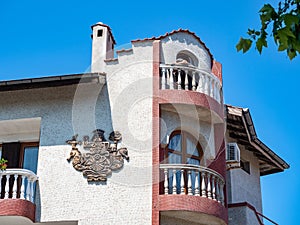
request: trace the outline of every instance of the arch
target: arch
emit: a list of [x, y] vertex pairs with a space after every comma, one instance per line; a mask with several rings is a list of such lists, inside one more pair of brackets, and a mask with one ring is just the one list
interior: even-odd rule
[[181, 50], [183, 51], [178, 52], [176, 56], [176, 64], [187, 64], [187, 66], [193, 66], [198, 67], [199, 63], [199, 61], [197, 57], [192, 53], [191, 52], [186, 50]]

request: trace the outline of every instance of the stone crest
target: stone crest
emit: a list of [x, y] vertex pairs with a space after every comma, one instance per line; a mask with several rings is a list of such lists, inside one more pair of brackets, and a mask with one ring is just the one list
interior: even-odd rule
[[[103, 130], [98, 129], [92, 132], [94, 133], [90, 141], [89, 136], [84, 136], [82, 141], [77, 141], [78, 135], [73, 136], [71, 140], [65, 141], [72, 146], [72, 151], [71, 149], [70, 156], [67, 158], [68, 162], [72, 160], [72, 164], [75, 169], [82, 172], [84, 176], [86, 176], [88, 181], [106, 181], [108, 176], [112, 174], [112, 172], [122, 168], [124, 164], [124, 159], [129, 160], [127, 148], [118, 148], [118, 143], [122, 140], [122, 135], [117, 131], [111, 132], [109, 139], [111, 142], [105, 140], [104, 134]], [[77, 145], [81, 145], [88, 152], [82, 153], [78, 150]]]

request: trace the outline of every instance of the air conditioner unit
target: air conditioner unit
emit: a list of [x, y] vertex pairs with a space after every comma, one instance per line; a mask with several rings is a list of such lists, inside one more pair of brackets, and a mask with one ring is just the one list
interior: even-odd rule
[[237, 144], [238, 143], [229, 143], [227, 144], [226, 155], [226, 160], [227, 168], [233, 168], [240, 167], [240, 150]]

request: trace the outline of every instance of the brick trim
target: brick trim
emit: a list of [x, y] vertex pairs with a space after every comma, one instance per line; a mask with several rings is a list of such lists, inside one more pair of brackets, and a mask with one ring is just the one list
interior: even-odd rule
[[226, 208], [216, 201], [198, 196], [178, 195], [160, 195], [159, 198], [159, 210], [162, 211], [183, 210], [182, 211], [200, 212], [203, 213], [217, 217], [221, 219], [226, 223], [227, 223], [227, 212]]
[[28, 218], [32, 221], [35, 222], [35, 213], [36, 205], [31, 202], [26, 200], [20, 199], [0, 199], [0, 216], [19, 216]]

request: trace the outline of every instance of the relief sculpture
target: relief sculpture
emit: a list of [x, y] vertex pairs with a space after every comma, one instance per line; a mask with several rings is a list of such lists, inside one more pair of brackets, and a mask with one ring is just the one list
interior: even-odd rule
[[[72, 162], [72, 164], [75, 169], [82, 172], [84, 176], [86, 176], [88, 181], [106, 181], [108, 176], [112, 174], [112, 171], [118, 170], [122, 168], [124, 164], [124, 159], [129, 161], [129, 158], [127, 148], [118, 148], [118, 143], [122, 140], [122, 135], [117, 131], [111, 132], [109, 138], [110, 142], [105, 139], [103, 130], [98, 129], [93, 132], [94, 133], [91, 139], [87, 136], [83, 136], [83, 141], [77, 141], [78, 135], [74, 135], [71, 140], [65, 141], [73, 147], [67, 160]], [[79, 151], [76, 145], [81, 145], [87, 151], [84, 153]]]

